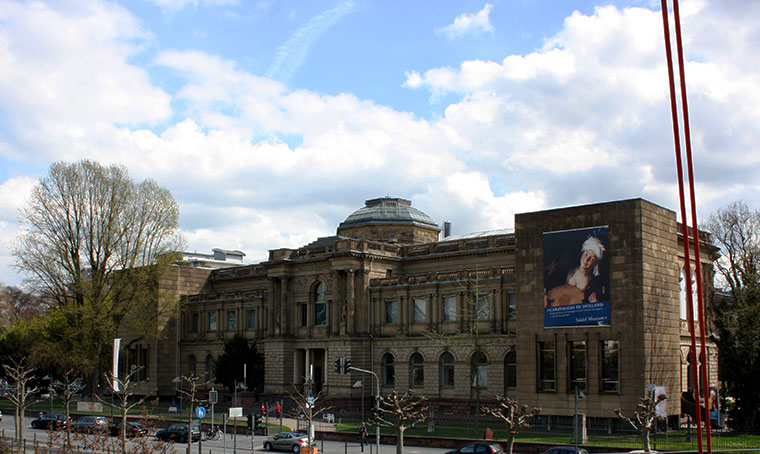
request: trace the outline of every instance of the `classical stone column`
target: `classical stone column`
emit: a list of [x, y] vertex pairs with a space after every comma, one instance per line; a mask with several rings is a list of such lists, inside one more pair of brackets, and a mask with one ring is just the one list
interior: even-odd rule
[[346, 308], [344, 309], [346, 312], [346, 319], [344, 325], [345, 333], [353, 334], [355, 330], [354, 327], [355, 319], [355, 270], [349, 268], [346, 272]]

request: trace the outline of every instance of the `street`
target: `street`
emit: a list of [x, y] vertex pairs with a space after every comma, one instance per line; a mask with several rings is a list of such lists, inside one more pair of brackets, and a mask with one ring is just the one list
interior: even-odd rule
[[[222, 440], [202, 441], [199, 448], [198, 443], [193, 443], [192, 449], [193, 453], [208, 454], [238, 454], [251, 452], [251, 437], [247, 435], [236, 435], [229, 434]], [[317, 441], [318, 452], [328, 454], [376, 454], [375, 445], [365, 446], [363, 451], [357, 442]], [[105, 436], [104, 440], [94, 436], [86, 436], [78, 435], [74, 443], [82, 448], [82, 452], [118, 452], [118, 438]], [[35, 452], [35, 445], [44, 446], [48, 443], [51, 432], [33, 429], [29, 426], [33, 418], [25, 418], [24, 437], [26, 441], [26, 452]], [[0, 423], [0, 434], [6, 439], [12, 439], [14, 435], [13, 417], [5, 415]], [[417, 447], [407, 447], [404, 453], [413, 454], [443, 454], [448, 449]], [[259, 452], [266, 452], [262, 447], [265, 436], [256, 436], [253, 440], [253, 450]], [[396, 445], [380, 445], [380, 454], [396, 454]], [[186, 452], [187, 443], [174, 443], [174, 453], [181, 454]], [[66, 434], [61, 432], [51, 433], [57, 446]], [[148, 443], [161, 443], [151, 434], [148, 438]], [[130, 453], [130, 446], [136, 447], [138, 442], [129, 440], [127, 449]]]

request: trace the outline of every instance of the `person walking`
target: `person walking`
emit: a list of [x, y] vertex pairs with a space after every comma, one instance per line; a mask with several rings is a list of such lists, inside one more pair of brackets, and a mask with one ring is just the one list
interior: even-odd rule
[[367, 428], [365, 423], [362, 423], [359, 430], [361, 441], [362, 449], [363, 451], [363, 447], [366, 443], [367, 445], [369, 444], [367, 440]]

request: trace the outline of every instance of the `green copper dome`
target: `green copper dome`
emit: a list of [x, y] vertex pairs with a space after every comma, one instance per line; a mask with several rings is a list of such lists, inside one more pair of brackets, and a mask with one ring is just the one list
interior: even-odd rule
[[399, 198], [384, 197], [365, 201], [365, 206], [357, 210], [348, 216], [345, 221], [339, 225], [339, 229], [364, 225], [375, 224], [407, 224], [420, 225], [435, 228], [439, 228], [430, 216], [411, 206], [411, 201]]

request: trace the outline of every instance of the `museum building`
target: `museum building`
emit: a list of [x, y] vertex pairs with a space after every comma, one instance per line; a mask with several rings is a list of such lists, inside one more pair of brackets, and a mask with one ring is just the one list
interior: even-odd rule
[[[668, 397], [660, 411], [676, 419], [681, 413], [681, 393], [693, 388], [685, 304], [683, 238], [674, 212], [640, 198], [519, 214], [515, 216], [514, 228], [443, 237], [436, 222], [405, 199], [387, 197], [369, 200], [338, 226], [336, 234], [295, 249], [272, 249], [263, 263], [215, 268], [178, 266], [164, 286], [164, 294], [175, 295], [179, 324], [168, 318], [165, 339], [143, 346], [148, 376], [156, 377], [144, 385], [148, 394], [174, 396], [176, 377], [190, 374], [214, 380], [214, 360], [222, 353], [224, 341], [237, 334], [250, 338], [265, 356], [265, 388], [257, 391], [263, 398], [283, 396], [294, 386], [302, 390], [310, 378], [312, 391], [337, 408], [358, 409], [361, 397], [374, 395], [374, 378], [359, 372], [337, 373], [335, 363], [345, 363], [377, 373], [381, 394], [410, 389], [427, 398], [437, 414], [472, 414], [498, 396], [510, 396], [525, 404], [542, 408], [541, 415], [573, 416], [577, 389], [584, 392], [577, 411], [591, 418], [614, 418], [617, 407], [632, 415], [640, 398], [655, 389]], [[705, 301], [709, 304], [716, 253], [705, 233], [700, 233]], [[717, 384], [717, 349], [707, 345], [710, 383]], [[367, 388], [353, 386], [361, 379]]]

